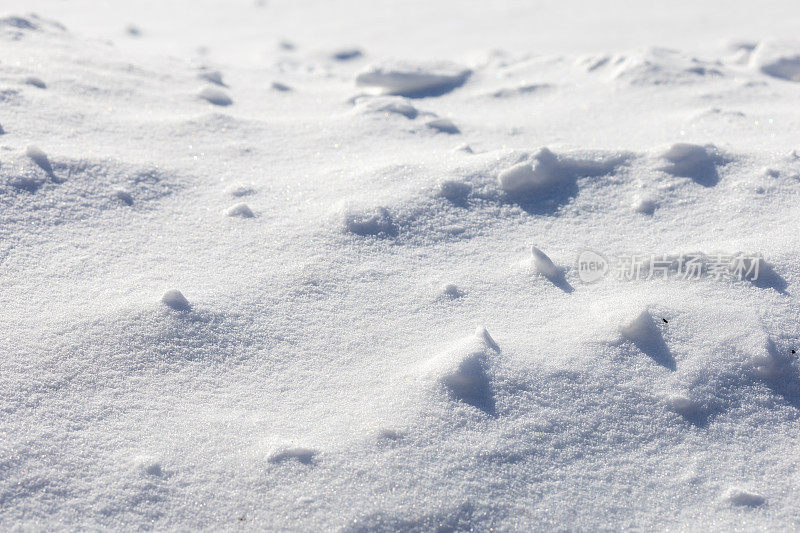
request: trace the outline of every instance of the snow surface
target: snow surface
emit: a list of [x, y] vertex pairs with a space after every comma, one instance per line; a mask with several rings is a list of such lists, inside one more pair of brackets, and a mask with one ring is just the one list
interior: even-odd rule
[[[245, 0], [106, 1], [4, 0], [0, 22], [0, 529], [34, 531], [118, 529], [194, 530], [495, 531], [632, 529], [795, 530], [800, 526], [800, 361], [800, 201], [800, 47], [795, 39], [800, 6], [796, 1], [553, 2]], [[596, 258], [635, 253], [665, 255], [671, 272], [681, 254], [761, 254], [759, 279], [580, 279], [575, 261], [583, 249]]]

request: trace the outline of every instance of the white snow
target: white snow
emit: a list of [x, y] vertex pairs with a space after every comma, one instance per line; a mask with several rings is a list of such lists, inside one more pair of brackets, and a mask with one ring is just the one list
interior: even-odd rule
[[[4, 0], [0, 18], [0, 530], [7, 531], [551, 531], [791, 531], [800, 529], [796, 457], [800, 433], [800, 136], [797, 26], [800, 4], [791, 0], [634, 2], [620, 0], [540, 2], [204, 0]], [[700, 277], [682, 276], [687, 259], [697, 260]], [[747, 272], [739, 278], [724, 274], [736, 262]]]

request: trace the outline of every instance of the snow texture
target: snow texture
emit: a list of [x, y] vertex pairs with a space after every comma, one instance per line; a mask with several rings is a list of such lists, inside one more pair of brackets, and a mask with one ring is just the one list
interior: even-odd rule
[[[800, 65], [797, 0], [636, 2], [617, 0], [540, 2], [205, 0], [3, 0], [0, 19], [0, 531], [797, 531], [800, 527], [797, 451], [800, 440]], [[701, 269], [697, 278], [684, 276], [687, 257]], [[736, 263], [745, 271], [741, 278], [723, 274]]]

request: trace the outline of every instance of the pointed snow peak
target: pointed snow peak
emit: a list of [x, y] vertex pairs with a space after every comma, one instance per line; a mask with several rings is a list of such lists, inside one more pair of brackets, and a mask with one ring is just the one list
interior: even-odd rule
[[636, 342], [647, 343], [652, 343], [660, 338], [660, 334], [648, 310], [645, 309], [640, 313], [629, 323], [619, 328], [622, 335]]
[[559, 269], [545, 253], [536, 247], [532, 245], [532, 256], [533, 264], [537, 271], [538, 272], [548, 278], [554, 278], [558, 276], [560, 272]]
[[501, 352], [499, 346], [494, 340], [491, 336], [486, 328], [482, 326], [478, 326], [475, 331], [475, 335], [478, 339], [497, 352]]

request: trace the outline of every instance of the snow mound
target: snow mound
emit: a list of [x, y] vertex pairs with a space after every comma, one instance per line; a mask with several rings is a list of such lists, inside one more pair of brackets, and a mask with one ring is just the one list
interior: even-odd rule
[[449, 179], [447, 180], [442, 180], [438, 185], [438, 195], [456, 204], [461, 204], [465, 203], [473, 188], [470, 183], [458, 180]]
[[346, 208], [344, 212], [344, 227], [347, 232], [360, 236], [391, 237], [398, 235], [398, 229], [388, 208], [381, 206], [372, 208], [360, 209]]
[[737, 487], [732, 487], [727, 489], [724, 495], [724, 499], [736, 506], [757, 507], [766, 503], [766, 498], [756, 493]]
[[331, 53], [331, 59], [338, 61], [348, 61], [360, 58], [363, 56], [363, 52], [357, 48], [342, 48]]
[[202, 69], [198, 74], [198, 78], [216, 85], [224, 87], [227, 87], [223, 80], [223, 76], [221, 72], [217, 70]]
[[190, 310], [190, 305], [188, 301], [180, 291], [176, 289], [168, 289], [163, 295], [161, 301], [169, 307], [175, 310]]
[[546, 193], [561, 186], [574, 184], [576, 178], [602, 175], [611, 173], [627, 160], [626, 156], [617, 155], [596, 159], [558, 157], [545, 146], [533, 154], [524, 161], [502, 171], [498, 175], [498, 180], [501, 187], [508, 195], [518, 197]]
[[246, 218], [252, 218], [255, 216], [253, 212], [250, 208], [246, 203], [238, 203], [228, 208], [226, 211], [227, 216], [231, 217]]
[[450, 62], [438, 62], [416, 63], [401, 61], [388, 61], [381, 64], [371, 66], [356, 76], [356, 82], [357, 86], [369, 88], [379, 93], [399, 95], [413, 98], [417, 98], [443, 95], [464, 84], [470, 75], [472, 70]]
[[145, 476], [160, 477], [166, 475], [160, 462], [150, 457], [140, 457], [136, 459], [136, 465], [139, 471]]
[[459, 298], [463, 296], [463, 293], [455, 284], [449, 283], [444, 285], [440, 289], [440, 295], [448, 299], [455, 299]]
[[275, 81], [271, 83], [271, 88], [276, 91], [281, 92], [291, 92], [292, 90], [291, 86], [288, 85], [284, 83], [276, 81]]
[[24, 79], [24, 84], [32, 86], [41, 89], [46, 89], [46, 84], [41, 78], [34, 76], [29, 76]]
[[127, 205], [133, 205], [133, 197], [130, 192], [123, 189], [116, 189], [114, 192], [114, 196]]
[[626, 54], [598, 56], [580, 59], [579, 64], [590, 73], [605, 73], [610, 80], [635, 86], [666, 86], [672, 84], [683, 84], [698, 83], [711, 78], [719, 78], [724, 75], [722, 64], [716, 61], [705, 61], [685, 54], [680, 51], [662, 48], [651, 48], [644, 51]]
[[688, 418], [700, 414], [700, 406], [688, 396], [685, 394], [675, 393], [670, 395], [666, 399], [666, 403], [669, 409]]
[[427, 127], [439, 132], [450, 134], [456, 134], [460, 133], [459, 128], [455, 126], [451, 120], [444, 118], [435, 118], [425, 123]]
[[39, 27], [32, 18], [28, 18], [16, 16], [8, 16], [0, 18], [0, 27], [5, 28], [13, 28], [23, 30], [37, 30]]
[[658, 328], [649, 311], [645, 309], [638, 314], [633, 320], [621, 326], [619, 330], [623, 338], [633, 342], [636, 347], [659, 364], [671, 370], [675, 370], [676, 364], [674, 359], [663, 337], [661, 332]]
[[703, 146], [685, 143], [675, 143], [662, 156], [669, 164], [662, 169], [673, 176], [690, 178], [699, 184], [708, 187], [716, 185], [720, 179], [717, 166], [724, 163], [725, 159], [721, 157], [717, 148], [711, 144]]
[[786, 354], [782, 354], [771, 338], [767, 338], [765, 344], [764, 349], [756, 354], [748, 360], [748, 365], [752, 370], [754, 375], [763, 380], [770, 382], [778, 381], [787, 376], [791, 376], [793, 372], [791, 359]]
[[6, 38], [13, 41], [17, 41], [25, 37], [26, 32], [42, 32], [51, 31], [64, 32], [65, 29], [63, 25], [55, 21], [45, 19], [35, 14], [31, 14], [27, 16], [10, 16], [0, 17], [0, 37]]
[[230, 196], [235, 197], [242, 197], [251, 195], [255, 193], [255, 190], [252, 186], [238, 183], [240, 184], [234, 184], [227, 188], [227, 192]]
[[536, 192], [559, 184], [565, 179], [565, 175], [555, 154], [546, 148], [542, 148], [532, 156], [532, 161], [520, 163], [501, 172], [498, 176], [499, 184], [505, 192], [514, 195]]
[[552, 84], [545, 83], [529, 84], [523, 84], [511, 87], [504, 87], [491, 91], [488, 95], [493, 98], [500, 99], [504, 99], [511, 98], [543, 92], [554, 87]]
[[399, 115], [409, 119], [413, 119], [417, 117], [419, 112], [406, 98], [395, 96], [378, 96], [374, 97], [361, 97], [356, 99], [354, 109], [356, 112], [368, 114], [380, 114], [385, 116], [394, 115]]
[[233, 103], [232, 99], [223, 91], [217, 87], [207, 86], [200, 89], [197, 95], [200, 98], [207, 101], [212, 104], [219, 106], [228, 106]]
[[459, 342], [452, 348], [426, 362], [423, 366], [423, 372], [446, 390], [451, 398], [476, 408], [492, 416], [496, 414], [495, 400], [489, 373], [490, 359], [500, 352], [500, 348], [484, 327], [478, 327], [473, 335]]
[[634, 200], [632, 205], [635, 212], [648, 215], [652, 215], [654, 213], [657, 206], [657, 202], [652, 198], [648, 196], [637, 196]]
[[125, 27], [125, 33], [129, 36], [135, 38], [139, 38], [142, 34], [142, 29], [137, 26], [133, 24], [130, 24]]
[[274, 451], [268, 458], [268, 462], [278, 464], [290, 461], [295, 461], [305, 465], [311, 464], [317, 454], [317, 451], [313, 449], [304, 447], [287, 447]]
[[643, 310], [630, 322], [620, 327], [620, 331], [623, 336], [638, 343], [647, 344], [653, 343], [661, 336], [648, 310]]
[[750, 56], [750, 63], [752, 67], [767, 75], [790, 81], [800, 82], [800, 41], [766, 40], [758, 44]]

